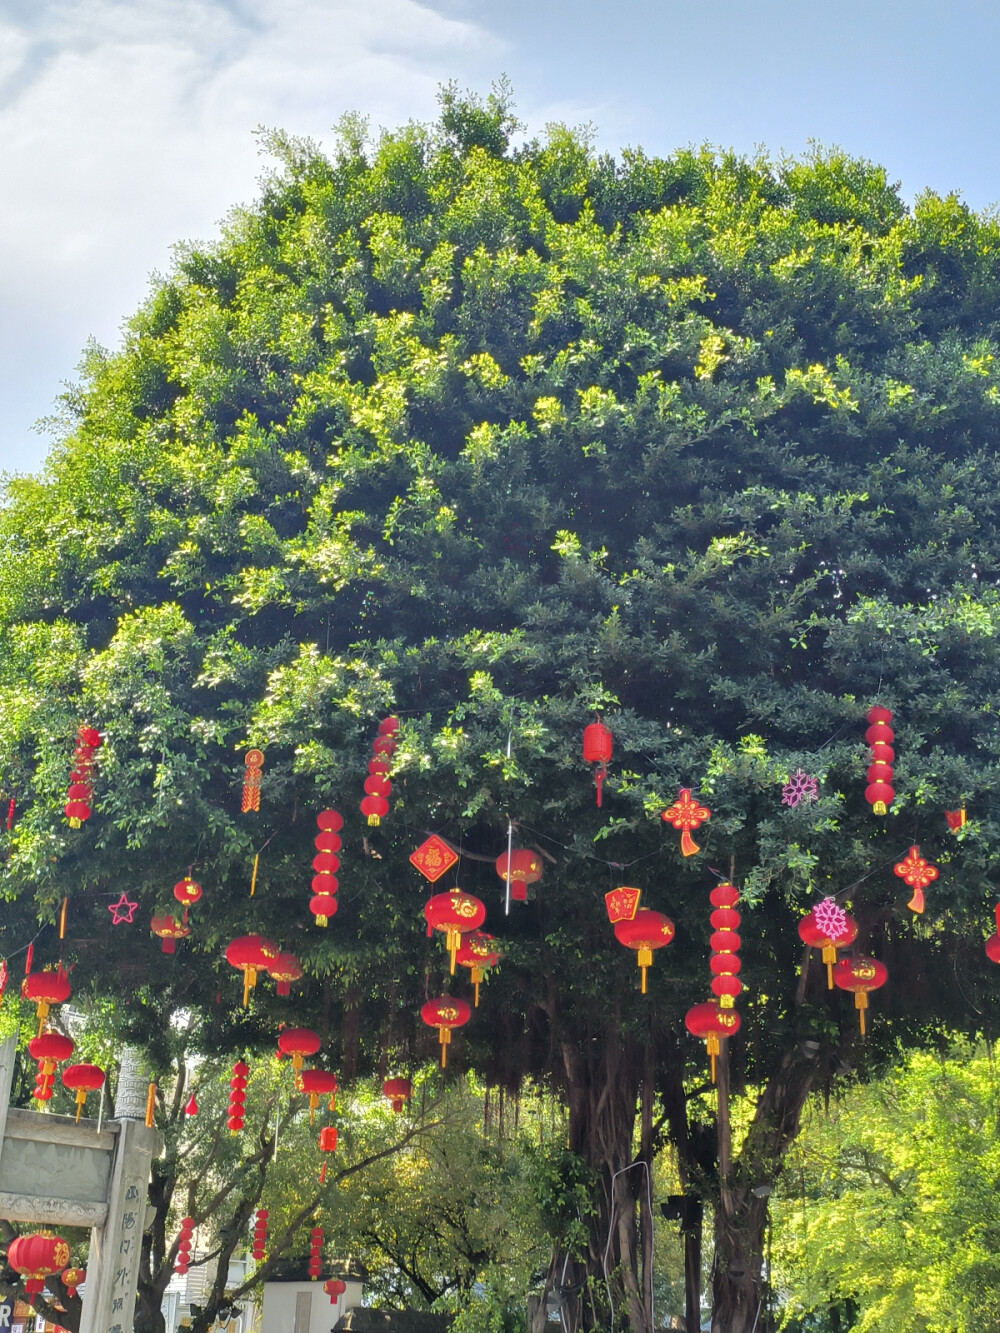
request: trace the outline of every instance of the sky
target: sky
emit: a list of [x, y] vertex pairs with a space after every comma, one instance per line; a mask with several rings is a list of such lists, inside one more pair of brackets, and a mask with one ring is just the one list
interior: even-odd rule
[[145, 296], [151, 275], [168, 271], [175, 242], [210, 240], [231, 206], [252, 201], [263, 170], [255, 129], [264, 125], [329, 143], [333, 125], [349, 109], [369, 115], [373, 129], [435, 116], [437, 88], [450, 79], [484, 94], [501, 73], [512, 79], [519, 116], [533, 133], [552, 121], [592, 125], [602, 151], [638, 145], [655, 154], [702, 142], [743, 151], [802, 152], [812, 140], [881, 162], [909, 202], [923, 188], [956, 193], [977, 210], [1000, 203], [1000, 7], [992, 0], [637, 0], [262, 0], [0, 0], [0, 470], [29, 471], [40, 467], [52, 438], [34, 424], [52, 413], [90, 338], [114, 349], [124, 321]]

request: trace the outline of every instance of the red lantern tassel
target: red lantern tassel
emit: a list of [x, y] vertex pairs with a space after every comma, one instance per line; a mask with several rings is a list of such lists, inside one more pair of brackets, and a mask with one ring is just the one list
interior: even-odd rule
[[690, 856], [700, 851], [700, 847], [694, 841], [689, 830], [685, 828], [681, 832], [680, 849], [683, 856]]
[[607, 769], [605, 765], [601, 765], [595, 772], [596, 800], [596, 804], [598, 808], [602, 807], [602, 795], [603, 783], [607, 773]]

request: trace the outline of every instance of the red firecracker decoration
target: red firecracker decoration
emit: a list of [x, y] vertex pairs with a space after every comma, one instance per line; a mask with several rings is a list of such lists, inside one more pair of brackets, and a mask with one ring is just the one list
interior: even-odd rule
[[706, 1052], [709, 1057], [712, 1084], [716, 1082], [716, 1061], [721, 1051], [720, 1041], [739, 1032], [741, 1018], [734, 1008], [722, 1009], [717, 999], [699, 1003], [689, 1009], [685, 1017], [685, 1025], [690, 1033], [706, 1042]]
[[316, 1281], [320, 1275], [322, 1265], [321, 1254], [323, 1242], [323, 1232], [319, 1226], [315, 1226], [310, 1233], [310, 1250], [308, 1268], [308, 1273], [311, 1280]]
[[67, 1296], [74, 1298], [77, 1294], [77, 1290], [86, 1280], [86, 1269], [82, 1267], [67, 1267], [60, 1275], [60, 1279], [66, 1290]]
[[334, 1111], [336, 1102], [336, 1096], [339, 1086], [335, 1074], [323, 1070], [310, 1069], [302, 1071], [298, 1079], [298, 1089], [309, 1098], [310, 1124], [313, 1123], [315, 1111], [321, 1097], [328, 1097], [327, 1110]]
[[239, 1060], [232, 1066], [232, 1076], [230, 1080], [227, 1126], [231, 1133], [237, 1133], [244, 1128], [246, 1091], [249, 1072], [249, 1067], [243, 1060]]
[[186, 1274], [190, 1265], [192, 1241], [195, 1226], [193, 1217], [187, 1216], [181, 1220], [178, 1237], [174, 1272], [182, 1276]]
[[25, 1289], [29, 1297], [40, 1294], [44, 1290], [45, 1279], [58, 1273], [67, 1267], [70, 1257], [70, 1245], [62, 1238], [44, 1231], [16, 1237], [7, 1247], [7, 1264], [25, 1280]]
[[474, 990], [474, 1008], [479, 1006], [479, 987], [485, 976], [486, 971], [496, 965], [500, 960], [500, 953], [493, 947], [494, 941], [492, 936], [474, 929], [463, 935], [455, 957], [458, 965], [469, 969]]
[[190, 935], [191, 931], [187, 924], [171, 915], [159, 915], [152, 918], [150, 924], [150, 932], [161, 939], [161, 951], [166, 954], [173, 954], [176, 950], [176, 941]]
[[603, 784], [607, 776], [608, 766], [612, 756], [613, 744], [613, 734], [601, 721], [598, 713], [594, 722], [585, 727], [583, 734], [583, 760], [592, 767], [596, 792], [596, 806], [602, 807]]
[[396, 734], [399, 729], [399, 720], [391, 716], [379, 723], [378, 734], [372, 746], [373, 757], [368, 767], [368, 776], [364, 784], [366, 795], [360, 804], [360, 811], [366, 815], [369, 826], [377, 826], [389, 810], [389, 797], [393, 787], [388, 776], [389, 767], [388, 762], [396, 748]]
[[15, 797], [9, 798], [5, 824], [6, 831], [9, 832], [13, 829], [15, 810]]
[[259, 812], [260, 808], [260, 793], [262, 778], [262, 768], [266, 757], [261, 750], [254, 748], [247, 751], [245, 757], [245, 769], [241, 805], [242, 813]]
[[280, 997], [289, 997], [291, 983], [298, 980], [304, 975], [297, 958], [289, 952], [279, 952], [276, 956], [268, 965], [267, 970], [269, 975], [276, 983], [276, 994]]
[[408, 856], [410, 861], [429, 882], [434, 883], [459, 861], [459, 856], [445, 841], [436, 835], [432, 835]]
[[641, 980], [640, 990], [642, 994], [647, 994], [647, 970], [652, 964], [654, 950], [666, 946], [674, 937], [675, 929], [671, 920], [663, 914], [649, 909], [639, 909], [631, 920], [618, 921], [614, 928], [615, 935], [619, 942], [627, 947], [637, 951], [637, 964], [640, 970]]
[[424, 1023], [437, 1029], [441, 1052], [440, 1059], [441, 1067], [445, 1069], [447, 1060], [447, 1048], [450, 1043], [452, 1029], [463, 1025], [469, 1021], [471, 1010], [468, 1004], [460, 998], [439, 997], [425, 1002], [421, 1008], [421, 1018]]
[[405, 1104], [412, 1096], [412, 1084], [410, 1080], [402, 1077], [394, 1077], [385, 1081], [382, 1086], [382, 1094], [391, 1102], [391, 1108], [394, 1113], [400, 1113], [404, 1110]]
[[509, 854], [505, 851], [495, 861], [497, 873], [504, 882], [510, 881], [512, 900], [524, 902], [527, 898], [527, 886], [538, 881], [542, 877], [543, 865], [541, 856], [529, 849], [515, 848]]
[[873, 958], [863, 955], [840, 959], [834, 970], [834, 979], [838, 988], [855, 994], [855, 1006], [859, 1015], [860, 1032], [863, 1036], [866, 1030], [865, 1019], [865, 1012], [868, 1006], [868, 993], [883, 986], [888, 978], [888, 972], [885, 966]]
[[446, 935], [446, 947], [449, 954], [451, 975], [455, 972], [456, 955], [464, 933], [474, 930], [484, 922], [486, 913], [485, 905], [477, 898], [456, 888], [447, 893], [436, 895], [428, 900], [424, 908], [428, 937], [435, 928]]
[[963, 805], [957, 810], [945, 810], [944, 812], [948, 829], [956, 833], [967, 824], [967, 814], [965, 806]]
[[633, 920], [638, 909], [641, 896], [641, 890], [633, 887], [622, 886], [605, 893], [606, 908], [609, 920], [614, 925], [621, 921]]
[[868, 727], [864, 736], [870, 747], [870, 763], [866, 773], [867, 784], [864, 797], [872, 807], [874, 815], [884, 816], [896, 795], [892, 786], [895, 753], [892, 747], [894, 732], [890, 725], [893, 715], [889, 709], [877, 705], [870, 709], [867, 715]]
[[195, 904], [201, 899], [203, 892], [202, 887], [188, 875], [174, 885], [173, 895], [178, 902], [186, 908]]
[[265, 1260], [268, 1228], [268, 1221], [269, 1213], [267, 1209], [257, 1209], [255, 1216], [251, 1252], [253, 1258], [256, 1263], [261, 1263]]
[[339, 888], [337, 873], [340, 867], [340, 859], [338, 854], [341, 849], [340, 831], [343, 826], [343, 817], [335, 810], [324, 810], [317, 815], [316, 820], [319, 832], [314, 840], [316, 851], [312, 864], [314, 875], [311, 882], [312, 897], [309, 906], [317, 926], [324, 927], [337, 910], [336, 894]]
[[99, 1091], [105, 1084], [105, 1072], [97, 1066], [89, 1063], [81, 1063], [69, 1066], [62, 1072], [62, 1081], [67, 1088], [75, 1093], [76, 1121], [80, 1119], [88, 1091]]
[[280, 951], [273, 942], [258, 934], [252, 934], [235, 938], [227, 947], [225, 953], [226, 961], [235, 968], [243, 972], [244, 982], [242, 1005], [246, 1008], [250, 989], [256, 985], [258, 971], [266, 969]]
[[323, 1292], [329, 1296], [331, 1304], [336, 1305], [340, 1298], [347, 1291], [347, 1283], [340, 1279], [329, 1279], [323, 1283]]
[[[332, 1126], [327, 1126], [320, 1130], [318, 1143], [321, 1153], [328, 1154], [336, 1151], [338, 1138], [338, 1130]], [[325, 1160], [321, 1168], [319, 1179], [321, 1184], [325, 1182], [327, 1165]]]
[[94, 754], [103, 742], [98, 730], [88, 726], [82, 726], [78, 729], [74, 758], [64, 811], [69, 825], [78, 829], [84, 821], [90, 818], [92, 810]]
[[831, 898], [825, 898], [799, 921], [798, 932], [802, 940], [808, 947], [821, 949], [823, 962], [827, 969], [828, 990], [834, 988], [833, 970], [837, 960], [837, 950], [848, 947], [857, 938], [858, 928], [856, 921], [850, 916]]
[[691, 838], [691, 831], [710, 819], [711, 813], [709, 808], [700, 804], [692, 797], [690, 789], [682, 788], [678, 793], [675, 803], [661, 813], [661, 819], [681, 831], [680, 849], [683, 856], [691, 856], [701, 849]]
[[741, 919], [735, 907], [739, 897], [738, 890], [731, 883], [721, 883], [711, 890], [710, 898], [713, 908], [709, 918], [714, 931], [709, 939], [711, 948], [710, 967], [712, 974], [711, 988], [722, 1009], [732, 1008], [735, 1000], [742, 991], [742, 984], [737, 977], [741, 966], [738, 956], [741, 940], [737, 932]]
[[286, 1029], [279, 1034], [277, 1058], [280, 1060], [283, 1055], [289, 1056], [293, 1067], [296, 1073], [302, 1069], [305, 1058], [313, 1055], [319, 1050], [321, 1042], [318, 1034], [311, 1030], [303, 1028]]
[[54, 1074], [57, 1064], [71, 1057], [75, 1048], [72, 1039], [57, 1032], [47, 1031], [31, 1039], [28, 1044], [29, 1055], [38, 1062], [35, 1087], [32, 1096], [38, 1101], [47, 1101], [51, 1099]]
[[924, 911], [925, 903], [923, 890], [940, 875], [935, 865], [920, 856], [919, 846], [915, 845], [909, 849], [906, 857], [901, 862], [894, 864], [894, 873], [905, 881], [908, 887], [913, 888], [913, 895], [907, 906], [913, 912], [919, 914]]
[[52, 1005], [64, 1002], [69, 998], [71, 991], [68, 976], [61, 966], [57, 969], [33, 973], [24, 978], [21, 989], [22, 998], [36, 1004], [36, 1014], [38, 1021], [38, 1036], [41, 1034]]

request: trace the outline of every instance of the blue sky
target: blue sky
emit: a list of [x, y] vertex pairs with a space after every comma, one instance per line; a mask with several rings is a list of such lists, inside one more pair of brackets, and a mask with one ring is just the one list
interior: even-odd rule
[[328, 142], [330, 128], [348, 108], [369, 113], [374, 127], [434, 116], [436, 86], [451, 78], [484, 92], [501, 72], [512, 78], [520, 116], [535, 131], [551, 120], [593, 123], [602, 150], [637, 144], [657, 153], [690, 143], [799, 152], [813, 139], [882, 162], [910, 200], [921, 188], [958, 192], [976, 209], [1000, 202], [997, 125], [1000, 79], [1000, 7], [985, 0], [825, 0], [620, 0], [216, 0], [1, 0], [0, 22], [0, 469], [38, 468], [49, 443], [31, 425], [49, 412], [89, 336], [113, 348], [123, 320], [143, 298], [150, 273], [168, 269], [173, 241], [210, 238], [230, 205], [253, 198], [261, 165], [252, 131], [262, 123]]

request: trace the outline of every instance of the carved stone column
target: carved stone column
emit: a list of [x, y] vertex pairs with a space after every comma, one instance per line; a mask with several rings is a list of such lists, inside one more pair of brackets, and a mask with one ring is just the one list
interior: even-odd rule
[[137, 1047], [127, 1046], [122, 1049], [119, 1074], [115, 1102], [115, 1119], [145, 1121], [149, 1077], [143, 1067], [143, 1055]]

